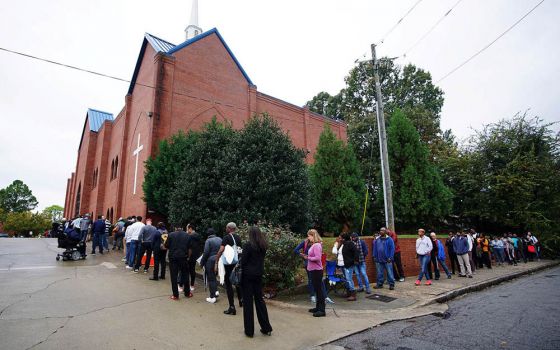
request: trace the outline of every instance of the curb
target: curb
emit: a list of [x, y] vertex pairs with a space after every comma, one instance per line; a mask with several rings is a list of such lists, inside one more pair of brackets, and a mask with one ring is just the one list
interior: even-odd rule
[[444, 303], [465, 294], [472, 292], [479, 291], [498, 284], [518, 278], [522, 276], [530, 274], [554, 267], [560, 265], [560, 261], [554, 261], [547, 264], [510, 274], [481, 282], [458, 289], [447, 292], [439, 296], [434, 298], [425, 304], [426, 305], [437, 303]]

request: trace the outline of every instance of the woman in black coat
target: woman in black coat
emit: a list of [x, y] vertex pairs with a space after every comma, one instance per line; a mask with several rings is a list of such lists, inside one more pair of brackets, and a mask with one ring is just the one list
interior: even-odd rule
[[243, 245], [243, 251], [241, 259], [242, 275], [243, 305], [244, 327], [246, 336], [253, 337], [254, 333], [254, 324], [253, 301], [254, 301], [258, 321], [261, 328], [260, 333], [271, 336], [272, 329], [268, 317], [266, 305], [263, 299], [262, 286], [262, 279], [264, 271], [264, 260], [268, 246], [266, 238], [258, 227], [252, 226], [249, 230], [249, 241]]

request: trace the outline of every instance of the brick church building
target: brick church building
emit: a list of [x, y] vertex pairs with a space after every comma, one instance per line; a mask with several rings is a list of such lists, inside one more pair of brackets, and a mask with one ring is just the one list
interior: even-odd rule
[[159, 142], [182, 130], [198, 130], [215, 116], [220, 121], [228, 120], [236, 128], [241, 128], [252, 115], [268, 112], [290, 137], [295, 146], [308, 151], [307, 162], [312, 161], [320, 134], [326, 123], [342, 139], [346, 140], [346, 125], [260, 92], [239, 63], [216, 28], [203, 33], [191, 16], [191, 24], [186, 28], [187, 40], [181, 44], [175, 45], [149, 34], [145, 34], [123, 108], [114, 119], [113, 114], [91, 109], [87, 110], [78, 152], [76, 168], [67, 181], [64, 216], [70, 218], [87, 213], [94, 215], [104, 215], [114, 222], [119, 216], [138, 215], [147, 216], [148, 209], [143, 199], [144, 162], [156, 153]]

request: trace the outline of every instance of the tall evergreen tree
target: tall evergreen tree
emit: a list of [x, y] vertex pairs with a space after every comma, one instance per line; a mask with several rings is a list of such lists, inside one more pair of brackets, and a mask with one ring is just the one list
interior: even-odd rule
[[319, 140], [315, 155], [315, 162], [310, 168], [310, 177], [313, 189], [313, 200], [316, 205], [316, 213], [318, 222], [323, 229], [330, 232], [348, 231], [359, 216], [363, 196], [365, 192], [365, 185], [361, 175], [359, 164], [351, 146], [338, 139], [329, 127], [325, 126]]
[[406, 227], [429, 223], [433, 220], [442, 219], [450, 212], [452, 195], [450, 190], [445, 186], [436, 167], [429, 159], [429, 149], [420, 141], [420, 135], [410, 120], [398, 109], [393, 115], [391, 124], [388, 129], [388, 147], [391, 178], [393, 185], [393, 193], [395, 217], [396, 222], [400, 223]]

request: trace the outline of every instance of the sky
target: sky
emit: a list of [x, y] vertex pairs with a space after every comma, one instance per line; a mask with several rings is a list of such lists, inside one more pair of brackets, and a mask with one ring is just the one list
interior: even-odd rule
[[[370, 58], [370, 44], [379, 42], [418, 0], [304, 0], [263, 1], [199, 0], [199, 24], [205, 30], [216, 27], [260, 91], [301, 106], [322, 90], [335, 95], [344, 85], [344, 79], [357, 59]], [[0, 51], [0, 189], [17, 179], [24, 181], [38, 198], [40, 210], [52, 204], [64, 205], [67, 178], [76, 167], [77, 153], [87, 109], [93, 108], [117, 114], [123, 107], [128, 84]], [[131, 78], [145, 31], [177, 44], [184, 41], [184, 30], [190, 18], [191, 0], [106, 0], [86, 1], [64, 0], [3, 0], [0, 5], [0, 47], [127, 79]], [[441, 119], [442, 128], [452, 130], [460, 141], [484, 125], [526, 111], [549, 122], [560, 121], [558, 110], [560, 71], [558, 67], [560, 60], [560, 1], [546, 0], [528, 17], [475, 59], [438, 84], [446, 94]], [[458, 0], [422, 0], [378, 46], [377, 56], [400, 57], [396, 62], [402, 64], [411, 63], [430, 72], [435, 82], [497, 37], [541, 0], [463, 0], [453, 10], [425, 39], [404, 57], [404, 53], [455, 4]]]

